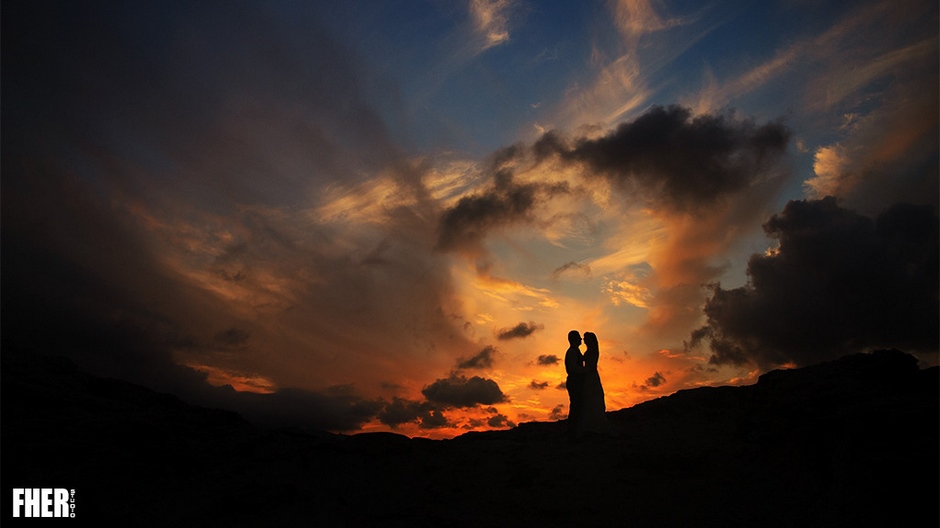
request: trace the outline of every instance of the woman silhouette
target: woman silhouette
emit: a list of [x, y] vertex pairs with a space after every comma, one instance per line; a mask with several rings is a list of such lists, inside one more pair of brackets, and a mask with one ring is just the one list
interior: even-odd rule
[[606, 415], [605, 396], [597, 368], [599, 357], [599, 345], [596, 335], [591, 332], [584, 332], [584, 341], [586, 348], [584, 355], [586, 376], [584, 383], [583, 406], [581, 421], [580, 433], [596, 433], [614, 435], [614, 430]]

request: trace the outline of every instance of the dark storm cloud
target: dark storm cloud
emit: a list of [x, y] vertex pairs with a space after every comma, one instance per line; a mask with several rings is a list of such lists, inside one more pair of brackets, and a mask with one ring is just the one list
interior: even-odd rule
[[792, 362], [800, 366], [871, 348], [898, 348], [913, 352], [936, 352], [940, 333], [940, 310], [938, 306], [938, 275], [940, 271], [940, 221], [933, 206], [894, 205], [873, 219], [840, 207], [832, 197], [816, 201], [793, 201], [763, 226], [768, 235], [779, 240], [779, 249], [769, 254], [753, 254], [748, 265], [749, 284], [728, 290], [716, 284], [705, 306], [707, 325], [693, 334], [691, 346], [709, 340], [713, 354], [710, 361], [716, 364], [742, 364], [753, 360], [765, 368]]
[[693, 210], [714, 203], [727, 195], [743, 189], [755, 181], [786, 149], [791, 134], [783, 124], [773, 122], [758, 126], [750, 121], [737, 119], [732, 115], [705, 115], [693, 116], [691, 110], [678, 106], [655, 106], [632, 122], [620, 124], [617, 128], [598, 138], [581, 138], [570, 143], [553, 131], [546, 134], [533, 145], [535, 156], [541, 160], [554, 153], [564, 161], [582, 163], [589, 173], [606, 177], [627, 187], [638, 185], [651, 194], [655, 200], [680, 211]]
[[470, 378], [460, 375], [453, 375], [448, 378], [437, 380], [422, 390], [422, 394], [433, 403], [462, 408], [473, 407], [480, 405], [490, 405], [507, 401], [506, 397], [502, 392], [495, 381], [475, 376]]
[[497, 351], [495, 347], [491, 346], [487, 346], [478, 353], [469, 359], [459, 359], [457, 367], [459, 369], [486, 369], [492, 367], [494, 359], [494, 355]]
[[437, 428], [449, 425], [440, 407], [427, 401], [416, 401], [395, 397], [391, 402], [387, 403], [377, 415], [380, 422], [394, 428], [404, 424], [413, 423], [418, 423], [421, 428]]
[[537, 359], [537, 365], [554, 365], [559, 363], [559, 358], [555, 355], [540, 355]]
[[521, 322], [513, 327], [500, 329], [497, 333], [497, 338], [500, 340], [507, 340], [527, 337], [536, 331], [545, 327], [543, 325], [532, 322], [527, 323]]
[[534, 390], [543, 390], [549, 387], [549, 382], [541, 382], [536, 380], [532, 380], [529, 385], [530, 388]]
[[[506, 398], [494, 381], [476, 376], [470, 378], [452, 373], [450, 377], [437, 380], [423, 389], [424, 401], [419, 401], [396, 397], [390, 402], [379, 400], [379, 408], [375, 415], [380, 422], [393, 428], [406, 424], [417, 423], [422, 430], [454, 426], [443, 412], [449, 409], [475, 407], [505, 402]], [[495, 427], [513, 426], [504, 416]], [[485, 422], [474, 422], [472, 419], [470, 424], [464, 426], [470, 428], [484, 426]], [[486, 412], [499, 413], [495, 408], [487, 408]]]
[[519, 183], [514, 181], [512, 171], [504, 168], [496, 172], [493, 185], [481, 193], [463, 197], [453, 206], [443, 212], [440, 218], [437, 248], [444, 251], [457, 250], [475, 251], [484, 237], [492, 230], [520, 223], [532, 222], [532, 212], [541, 201], [555, 194], [568, 192], [566, 184]]
[[487, 426], [495, 428], [512, 428], [517, 425], [513, 422], [506, 416], [502, 414], [498, 414], [487, 419]]
[[419, 423], [419, 427], [423, 429], [434, 429], [448, 427], [453, 425], [441, 411], [437, 410], [431, 410], [427, 415], [422, 417]]
[[425, 408], [428, 404], [396, 397], [376, 415], [381, 422], [394, 428], [400, 425], [417, 421], [419, 417], [427, 413], [429, 409]]
[[471, 418], [467, 423], [462, 426], [464, 429], [471, 430], [482, 427], [499, 428], [513, 428], [517, 425], [505, 415], [500, 413], [496, 408], [491, 407], [483, 410], [493, 415], [486, 419]]

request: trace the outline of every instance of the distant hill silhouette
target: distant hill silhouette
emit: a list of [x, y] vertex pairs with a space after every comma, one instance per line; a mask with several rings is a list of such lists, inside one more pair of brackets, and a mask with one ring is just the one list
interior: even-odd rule
[[608, 414], [621, 436], [591, 438], [575, 445], [565, 442], [565, 422], [526, 422], [511, 430], [470, 433], [451, 440], [435, 441], [385, 433], [352, 435], [312, 434], [258, 428], [231, 412], [196, 407], [135, 385], [85, 374], [65, 359], [2, 355], [2, 513], [5, 526], [11, 519], [11, 487], [75, 487], [77, 515], [96, 524], [109, 521], [125, 526], [672, 526], [739, 527], [936, 526], [940, 523], [939, 368], [919, 369], [915, 357], [898, 351], [879, 351], [799, 369], [766, 373], [752, 386], [690, 389]]

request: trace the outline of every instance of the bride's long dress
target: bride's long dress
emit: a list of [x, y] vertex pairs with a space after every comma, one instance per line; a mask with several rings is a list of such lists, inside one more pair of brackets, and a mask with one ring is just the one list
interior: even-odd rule
[[583, 408], [581, 422], [580, 433], [596, 433], [614, 435], [614, 429], [606, 415], [606, 408], [604, 392], [597, 369], [597, 365], [599, 357], [599, 350], [588, 348], [584, 355], [587, 372], [584, 389]]

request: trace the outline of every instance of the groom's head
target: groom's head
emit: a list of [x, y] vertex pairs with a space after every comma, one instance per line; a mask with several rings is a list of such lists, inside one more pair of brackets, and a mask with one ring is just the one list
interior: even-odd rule
[[568, 340], [571, 346], [579, 346], [582, 341], [580, 333], [576, 330], [571, 330], [568, 334]]

